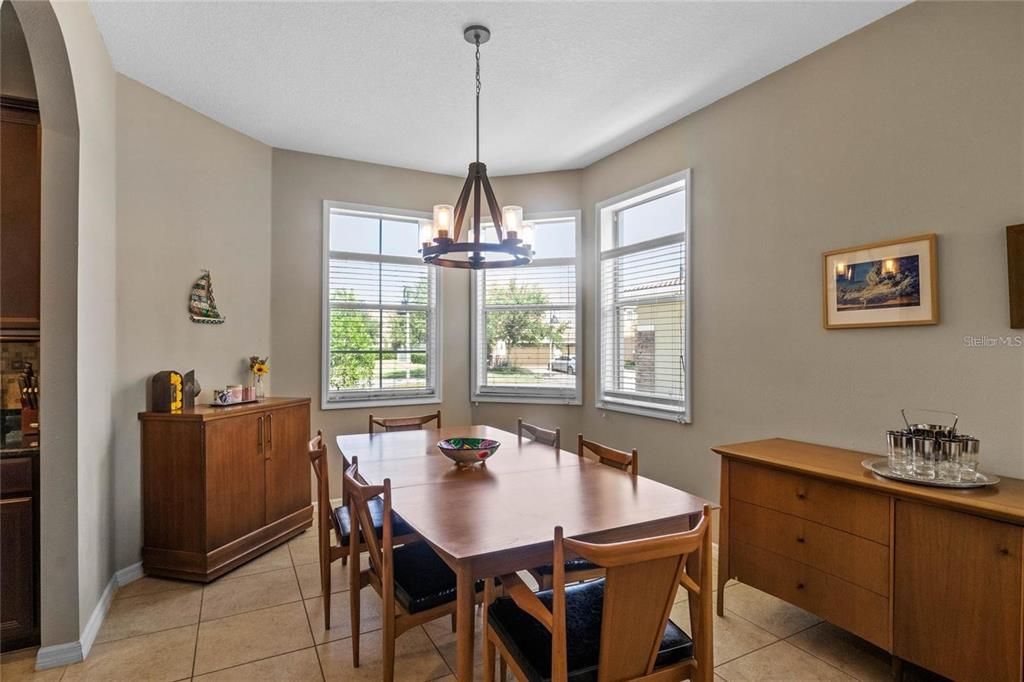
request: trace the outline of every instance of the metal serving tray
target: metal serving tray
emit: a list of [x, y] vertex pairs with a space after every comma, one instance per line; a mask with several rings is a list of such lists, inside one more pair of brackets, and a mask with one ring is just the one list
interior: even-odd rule
[[975, 481], [956, 481], [937, 479], [927, 480], [904, 474], [894, 472], [889, 467], [886, 458], [865, 459], [861, 466], [877, 475], [885, 478], [913, 484], [944, 488], [961, 489], [981, 488], [995, 485], [1000, 482], [1000, 478], [994, 475], [977, 472]]

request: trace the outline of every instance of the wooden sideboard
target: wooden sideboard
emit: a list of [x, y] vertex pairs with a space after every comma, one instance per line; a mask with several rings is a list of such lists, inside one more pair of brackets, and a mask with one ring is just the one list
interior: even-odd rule
[[308, 452], [310, 402], [308, 398], [269, 398], [258, 403], [223, 407], [198, 406], [180, 413], [141, 412], [143, 524], [144, 528], [143, 567], [146, 574], [207, 582], [295, 536], [312, 525], [310, 466]]
[[880, 478], [864, 470], [860, 462], [876, 455], [783, 439], [770, 439], [711, 448], [721, 456], [721, 513], [718, 584], [720, 616], [728, 598], [724, 585], [731, 577], [790, 602], [885, 649], [894, 656], [894, 671], [905, 660], [955, 680], [1021, 681], [1024, 643], [1024, 480], [1005, 478], [994, 488], [959, 491], [904, 484]]

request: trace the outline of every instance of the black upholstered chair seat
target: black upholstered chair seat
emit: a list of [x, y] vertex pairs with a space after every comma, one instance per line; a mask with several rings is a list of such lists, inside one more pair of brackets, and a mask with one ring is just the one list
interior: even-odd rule
[[[340, 529], [340, 545], [347, 547], [351, 533], [351, 521], [348, 508], [344, 505], [333, 509], [336, 529]], [[369, 500], [368, 505], [375, 532], [378, 537], [382, 537], [383, 529], [383, 500], [378, 497]], [[393, 538], [411, 534], [415, 531], [398, 515], [392, 511], [392, 528]]]
[[[409, 613], [418, 613], [453, 601], [457, 598], [456, 576], [444, 561], [424, 542], [416, 542], [393, 549], [395, 597], [399, 604]], [[483, 581], [478, 581], [476, 585], [477, 592], [483, 589]]]
[[[569, 681], [574, 682], [589, 682], [597, 679], [605, 580], [601, 579], [566, 587], [566, 614]], [[547, 629], [531, 616], [519, 608], [510, 597], [500, 597], [489, 608], [488, 622], [531, 682], [547, 682], [551, 676], [551, 636]], [[672, 664], [693, 657], [693, 643], [689, 636], [670, 620], [667, 624], [656, 661], [656, 668]], [[536, 593], [542, 603], [550, 609], [552, 602], [552, 591]]]
[[[564, 564], [566, 573], [581, 571], [595, 570], [599, 567], [593, 563], [583, 558], [567, 559]], [[549, 576], [554, 574], [553, 566], [549, 564], [537, 567], [534, 570], [541, 575]]]

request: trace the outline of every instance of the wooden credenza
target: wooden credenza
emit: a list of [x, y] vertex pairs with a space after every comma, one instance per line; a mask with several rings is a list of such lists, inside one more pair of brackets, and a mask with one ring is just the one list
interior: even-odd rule
[[268, 398], [262, 402], [228, 407], [201, 406], [176, 414], [141, 412], [143, 524], [144, 528], [143, 567], [146, 574], [207, 582], [295, 536], [312, 525], [312, 507], [308, 447], [310, 410], [308, 398]]
[[782, 439], [771, 439], [711, 448], [722, 457], [718, 589], [720, 615], [729, 597], [723, 586], [730, 577], [783, 599], [892, 652], [896, 669], [903, 659], [955, 680], [1021, 681], [1024, 642], [1024, 480], [1005, 478], [994, 488], [960, 492], [883, 480], [864, 470], [860, 462], [876, 455]]

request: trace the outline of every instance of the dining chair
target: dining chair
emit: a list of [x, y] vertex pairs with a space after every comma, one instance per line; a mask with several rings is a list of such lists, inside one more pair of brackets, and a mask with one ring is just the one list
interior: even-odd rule
[[[506, 596], [498, 597], [490, 580], [485, 588], [483, 628], [485, 681], [493, 682], [496, 656], [511, 669], [518, 680], [551, 680], [555, 682], [589, 679], [605, 682], [630, 679], [664, 682], [687, 679], [711, 682], [713, 674], [713, 656], [710, 507], [705, 504], [699, 523], [690, 531], [629, 541], [599, 544], [564, 538], [562, 527], [555, 527], [553, 561], [556, 571], [553, 589], [534, 593], [515, 573], [499, 577]], [[566, 587], [563, 566], [567, 552], [584, 557], [606, 570], [606, 578]], [[689, 591], [690, 631], [689, 635], [669, 618], [678, 583]]]
[[521, 445], [524, 434], [531, 440], [552, 446], [556, 451], [560, 450], [560, 427], [553, 430], [545, 429], [541, 427], [524, 422], [522, 418], [518, 418], [517, 423], [517, 430], [518, 440]]
[[369, 416], [369, 424], [368, 433], [373, 434], [375, 425], [383, 428], [385, 432], [419, 430], [432, 421], [436, 420], [436, 428], [441, 428], [441, 411], [432, 414], [419, 416], [390, 418], [386, 418], [374, 417], [371, 413]]
[[[634, 477], [638, 475], [638, 452], [635, 448], [630, 452], [621, 451], [584, 438], [582, 434], [577, 435], [577, 455], [582, 458], [586, 458], [588, 452], [594, 455], [599, 463], [628, 472]], [[569, 559], [565, 565], [565, 579], [571, 583], [593, 579], [602, 576], [604, 571], [583, 557]], [[541, 565], [528, 571], [537, 582], [540, 589], [551, 589], [554, 579], [554, 570], [552, 565]]]
[[628, 472], [634, 476], [638, 476], [638, 452], [635, 448], [630, 452], [621, 451], [584, 438], [583, 434], [578, 434], [577, 441], [577, 453], [582, 459], [588, 452], [594, 455], [600, 463]]
[[[343, 565], [348, 564], [352, 531], [350, 511], [344, 504], [333, 508], [330, 496], [327, 449], [323, 439], [322, 430], [318, 430], [317, 434], [309, 443], [309, 455], [316, 480], [318, 525], [317, 534], [325, 631], [330, 629], [331, 573], [331, 564], [341, 558]], [[394, 514], [392, 526], [393, 541], [400, 544], [416, 541], [418, 537], [400, 517]], [[371, 516], [376, 537], [383, 537], [383, 500], [370, 500]], [[357, 555], [367, 549], [366, 545], [357, 541], [354, 551]], [[329, 533], [333, 527], [337, 544], [332, 544]], [[358, 559], [353, 565], [359, 567]]]
[[[360, 571], [349, 570], [352, 634], [352, 659], [354, 667], [359, 667], [360, 595], [362, 587], [371, 585], [383, 602], [382, 635], [383, 678], [387, 682], [394, 680], [395, 654], [395, 640], [405, 631], [446, 615], [450, 616], [454, 625], [457, 593], [455, 574], [443, 560], [423, 541], [396, 546], [394, 522], [397, 516], [391, 513], [391, 479], [384, 479], [382, 485], [369, 485], [358, 473], [358, 457], [354, 457], [344, 473], [344, 482], [349, 494], [349, 514], [358, 522], [353, 525], [354, 543], [349, 546], [351, 567], [358, 566], [357, 542], [365, 541], [369, 557], [369, 567]], [[376, 520], [372, 503], [376, 500], [382, 500], [383, 526], [380, 536], [375, 532]], [[478, 594], [483, 588], [483, 580], [476, 583]]]

